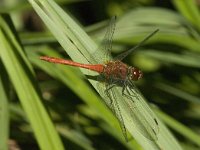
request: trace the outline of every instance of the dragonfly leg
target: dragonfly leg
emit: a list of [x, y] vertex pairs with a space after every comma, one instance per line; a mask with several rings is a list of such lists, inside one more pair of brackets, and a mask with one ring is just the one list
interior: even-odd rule
[[[110, 109], [114, 110], [113, 105], [113, 99], [111, 98], [111, 94], [110, 94], [112, 91], [112, 89], [115, 85], [112, 78], [110, 78], [108, 82], [107, 80], [107, 82], [112, 84], [106, 84], [106, 87], [104, 93], [105, 91], [105, 94], [110, 100], [109, 106], [113, 107]], [[111, 92], [110, 93], [110, 91], [111, 91]]]
[[112, 84], [107, 84], [105, 91], [106, 95], [109, 91], [110, 90], [115, 86], [116, 86], [117, 81], [113, 81], [113, 79], [112, 78], [108, 79], [111, 80], [108, 82]]
[[[110, 90], [115, 86], [117, 85], [113, 84], [111, 85], [107, 85], [105, 91], [104, 91], [107, 97], [110, 97]], [[113, 101], [114, 100], [110, 99], [110, 104], [108, 105], [112, 106], [113, 105]]]
[[139, 92], [136, 87], [133, 83], [133, 82], [129, 80], [128, 83], [129, 81], [128, 87], [129, 85], [129, 88], [134, 95], [131, 94], [131, 96], [137, 98], [138, 99], [139, 98], [138, 94]]
[[125, 80], [123, 83], [122, 91], [122, 95], [126, 97], [127, 97], [127, 98], [132, 100], [133, 97], [136, 97], [136, 95], [134, 91], [132, 89], [131, 92], [135, 94], [133, 96], [127, 88], [129, 88], [127, 86], [131, 87], [130, 86], [129, 80]]

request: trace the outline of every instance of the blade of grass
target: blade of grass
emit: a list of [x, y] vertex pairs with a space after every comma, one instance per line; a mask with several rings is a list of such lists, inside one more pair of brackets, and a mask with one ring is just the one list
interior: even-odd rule
[[33, 70], [19, 42], [12, 32], [14, 28], [8, 16], [0, 15], [0, 42], [1, 40], [0, 49], [0, 56], [4, 65], [15, 88], [16, 92], [25, 111], [27, 115], [31, 125], [34, 131], [34, 133], [41, 149], [55, 150], [56, 149], [60, 150], [64, 149], [60, 139], [52, 123], [50, 118], [47, 113], [41, 102], [41, 98], [40, 93], [35, 80]]
[[161, 83], [154, 85], [161, 90], [167, 92], [183, 99], [184, 100], [189, 101], [187, 102], [191, 102], [195, 104], [200, 104], [200, 98], [199, 98], [188, 93], [182, 90], [166, 84]]
[[198, 6], [196, 1], [194, 0], [174, 0], [172, 1], [175, 6], [180, 12], [184, 16], [194, 25], [200, 30], [200, 17], [199, 8], [196, 6]]
[[[43, 20], [47, 26], [58, 40], [62, 46], [68, 53], [73, 60], [83, 63], [86, 63], [88, 58], [90, 58], [89, 54], [97, 48], [95, 44], [79, 26], [65, 13], [60, 9], [58, 5], [51, 0], [45, 1], [36, 1], [30, 0], [30, 2], [38, 14]], [[120, 106], [122, 115], [124, 117], [124, 121], [125, 125], [131, 134], [140, 144], [143, 148], [148, 150], [153, 149], [181, 149], [176, 141], [170, 133], [164, 126], [159, 120], [159, 131], [158, 140], [154, 141], [150, 141], [143, 136], [139, 132], [138, 134], [137, 128], [133, 124], [141, 124], [138, 122], [134, 122], [130, 113], [128, 105], [125, 99], [117, 89], [114, 90], [117, 96], [117, 100]], [[144, 108], [148, 107], [145, 101], [141, 95], [139, 100], [143, 102], [139, 105], [142, 106], [145, 104], [145, 107], [140, 107], [139, 110], [142, 115], [142, 112], [148, 112]], [[96, 88], [96, 83], [91, 81], [92, 85]], [[152, 119], [145, 118], [147, 122]], [[141, 115], [142, 119], [145, 117]]]
[[7, 92], [9, 88], [8, 87], [8, 79], [6, 75], [5, 70], [3, 66], [1, 60], [0, 62], [0, 73], [1, 71], [0, 78], [0, 126], [1, 124], [0, 133], [0, 149], [2, 150], [6, 150], [8, 149], [8, 145], [9, 133], [9, 116], [8, 99], [8, 94]]
[[61, 134], [69, 139], [81, 147], [86, 150], [95, 150], [95, 149], [92, 144], [92, 142], [84, 137], [83, 137], [81, 133], [76, 131], [77, 130], [70, 130], [65, 127], [66, 126], [58, 125], [57, 128], [58, 130]]
[[[150, 33], [156, 29], [160, 29], [157, 35], [149, 39], [145, 44], [149, 43], [153, 43], [157, 42], [162, 43], [167, 43], [177, 45], [193, 51], [199, 51], [200, 47], [199, 41], [199, 34], [190, 24], [190, 23], [177, 13], [174, 12], [170, 10], [157, 8], [139, 8], [133, 10], [126, 14], [121, 18], [119, 20], [116, 32], [115, 37], [114, 39], [119, 42], [121, 42], [129, 44], [133, 44], [137, 43], [142, 40], [143, 37], [149, 33]], [[95, 37], [102, 35], [100, 33], [95, 35]], [[145, 20], [144, 18], [145, 15]], [[130, 20], [131, 17], [131, 22]]]
[[182, 135], [187, 138], [191, 141], [199, 146], [200, 146], [200, 137], [199, 135], [195, 133], [190, 129], [184, 125], [180, 123], [166, 114], [161, 111], [157, 109], [154, 109], [163, 121], [170, 127]]
[[177, 54], [168, 52], [158, 51], [147, 49], [149, 50], [142, 50], [137, 53], [144, 55], [145, 56], [146, 56], [156, 59], [157, 59], [163, 62], [171, 63], [180, 65], [189, 67], [193, 67], [198, 68], [200, 67], [199, 60], [199, 56], [196, 54], [195, 56], [194, 54], [192, 55], [188, 53], [182, 54]]

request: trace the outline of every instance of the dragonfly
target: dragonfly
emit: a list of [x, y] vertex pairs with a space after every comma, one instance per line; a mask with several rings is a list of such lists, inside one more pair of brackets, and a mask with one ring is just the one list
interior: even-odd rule
[[[142, 45], [159, 30], [157, 29], [148, 35], [139, 43], [134, 47], [120, 54], [112, 59], [111, 55], [113, 36], [115, 30], [116, 24], [116, 17], [112, 17], [103, 40], [99, 47], [91, 56], [91, 60], [87, 60], [91, 63], [89, 64], [84, 64], [70, 60], [46, 56], [41, 56], [40, 59], [48, 62], [60, 64], [77, 67], [83, 68], [99, 73], [98, 80], [105, 83], [102, 90], [102, 86], [98, 86], [100, 92], [104, 99], [110, 99], [107, 103], [118, 119], [124, 136], [127, 142], [128, 140], [127, 131], [124, 123], [124, 119], [121, 113], [121, 109], [117, 100], [116, 94], [114, 90], [114, 86], [120, 86], [122, 90], [122, 94], [125, 98], [130, 99], [130, 103], [129, 101], [131, 112], [133, 112], [133, 116], [135, 120], [139, 120], [143, 124], [143, 127], [138, 127], [141, 133], [147, 138], [151, 140], [157, 140], [157, 136], [159, 132], [158, 122], [156, 118], [153, 118], [151, 122], [152, 125], [148, 125], [148, 121], [145, 117], [141, 119], [138, 114], [142, 115], [142, 113], [138, 111], [137, 107], [134, 102], [133, 97], [138, 97], [137, 90], [134, 84], [134, 82], [142, 78], [143, 74], [141, 70], [135, 67], [126, 64], [121, 61], [135, 50]], [[102, 52], [104, 57], [100, 58], [102, 56]], [[91, 62], [95, 62], [94, 64]]]

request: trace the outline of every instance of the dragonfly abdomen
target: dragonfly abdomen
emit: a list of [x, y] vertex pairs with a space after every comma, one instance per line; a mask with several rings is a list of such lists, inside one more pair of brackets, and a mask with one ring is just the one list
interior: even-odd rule
[[43, 60], [54, 63], [64, 64], [65, 65], [73, 66], [83, 68], [94, 71], [100, 73], [102, 73], [104, 68], [104, 65], [100, 64], [93, 64], [95, 65], [91, 64], [83, 64], [69, 60], [62, 59], [58, 58], [45, 56], [41, 56], [40, 59]]

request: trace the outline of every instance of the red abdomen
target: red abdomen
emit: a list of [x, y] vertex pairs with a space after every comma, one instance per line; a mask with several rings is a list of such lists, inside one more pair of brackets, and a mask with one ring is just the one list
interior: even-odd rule
[[100, 73], [102, 73], [104, 69], [104, 65], [102, 64], [94, 64], [96, 65], [90, 64], [83, 64], [69, 60], [67, 60], [59, 58], [45, 56], [41, 56], [40, 59], [43, 60], [54, 63], [57, 63], [66, 65], [78, 67], [87, 69]]

